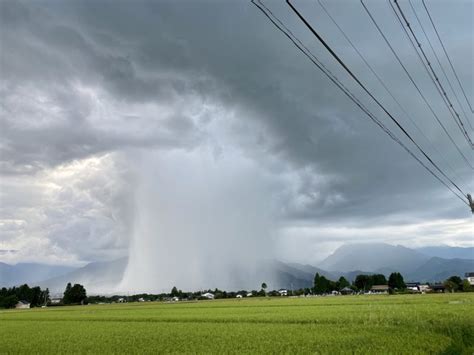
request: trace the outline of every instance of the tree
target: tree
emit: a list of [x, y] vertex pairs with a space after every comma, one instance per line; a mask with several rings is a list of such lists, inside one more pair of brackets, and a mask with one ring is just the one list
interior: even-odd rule
[[171, 291], [170, 295], [172, 296], [170, 297], [177, 297], [179, 294], [179, 292], [176, 286], [174, 286]]
[[32, 301], [32, 291], [28, 285], [27, 284], [23, 284], [25, 285], [22, 285], [15, 290], [15, 293], [19, 300], [23, 300], [27, 301], [31, 303]]
[[63, 302], [64, 304], [68, 304], [73, 303], [70, 300], [70, 295], [72, 286], [70, 282], [66, 284], [67, 285], [63, 295]]
[[81, 285], [80, 284], [76, 284], [72, 287], [71, 292], [73, 301], [83, 304], [87, 300], [87, 296], [85, 288]]
[[338, 289], [338, 282], [336, 281], [328, 280], [328, 286], [327, 290], [328, 292], [331, 291], [337, 291]]
[[463, 280], [458, 276], [452, 276], [448, 278], [447, 281], [450, 281], [456, 285], [455, 290], [462, 289], [463, 285]]
[[71, 288], [71, 283], [68, 283], [65, 290], [63, 299], [63, 303], [66, 304], [83, 304], [87, 300], [87, 296], [85, 288], [81, 285], [79, 284], [75, 284]]
[[320, 294], [327, 293], [329, 290], [331, 281], [327, 279], [323, 276], [319, 275], [319, 273], [316, 273], [314, 280], [314, 291], [316, 294]]
[[30, 297], [29, 299], [31, 308], [32, 307], [37, 307], [42, 305], [44, 300], [44, 298], [42, 298], [42, 290], [38, 286], [30, 289]]
[[0, 308], [14, 308], [15, 306], [18, 302], [19, 301], [17, 296], [15, 295], [11, 295], [4, 297], [0, 298]]
[[4, 287], [0, 289], [0, 308], [9, 308], [14, 307], [19, 300], [29, 302], [31, 307], [36, 307], [40, 306], [44, 304], [44, 299], [43, 295], [46, 291], [41, 290], [40, 287], [35, 287], [31, 288], [26, 284], [17, 287], [7, 288]]
[[357, 288], [359, 290], [367, 291], [372, 285], [371, 286], [370, 281], [371, 281], [369, 275], [365, 275], [361, 274], [362, 275], [357, 275], [355, 280], [354, 283], [354, 284]]
[[372, 285], [370, 286], [377, 285], [385, 285], [387, 284], [387, 280], [385, 276], [386, 275], [380, 274], [375, 274], [370, 276], [371, 282]]
[[348, 280], [342, 276], [341, 276], [337, 282], [336, 286], [339, 291], [345, 288], [350, 286], [350, 284]]
[[469, 281], [466, 278], [464, 281], [463, 279], [462, 290], [465, 292], [469, 292], [471, 290], [471, 286]]
[[457, 290], [458, 289], [458, 285], [455, 282], [451, 281], [448, 278], [443, 284], [446, 290], [450, 291], [448, 292], [453, 292]]
[[267, 285], [264, 281], [261, 285], [262, 291], [263, 289], [263, 294], [266, 295], [266, 291]]
[[389, 288], [394, 289], [402, 290], [406, 288], [406, 284], [404, 282], [403, 276], [398, 272], [393, 272], [395, 273], [391, 273], [389, 277], [388, 284]]

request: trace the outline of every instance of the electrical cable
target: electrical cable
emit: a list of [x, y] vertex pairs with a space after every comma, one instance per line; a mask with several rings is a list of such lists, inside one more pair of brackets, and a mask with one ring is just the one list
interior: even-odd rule
[[[253, 0], [250, 2], [255, 5], [271, 22], [274, 26], [288, 38], [312, 63], [320, 70], [350, 99], [374, 122], [393, 140], [403, 147], [409, 154], [433, 176], [452, 192], [457, 197], [465, 204], [469, 206], [469, 204], [432, 170], [425, 164], [401, 141], [358, 100], [337, 78], [337, 77], [328, 70], [307, 47], [303, 45], [301, 41], [295, 37], [289, 29], [285, 26], [282, 23], [260, 0], [256, 0], [258, 4]], [[273, 16], [282, 26], [278, 25], [272, 17]], [[462, 196], [465, 194], [461, 191]], [[287, 30], [286, 32], [283, 28]]]

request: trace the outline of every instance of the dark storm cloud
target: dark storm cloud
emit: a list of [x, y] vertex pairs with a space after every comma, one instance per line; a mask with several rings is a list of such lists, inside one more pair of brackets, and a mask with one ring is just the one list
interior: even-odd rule
[[[80, 5], [72, 10], [78, 23], [87, 25], [88, 36], [100, 33], [115, 36], [130, 44], [130, 59], [145, 71], [165, 70], [189, 74], [201, 71], [218, 82], [219, 88], [213, 92], [229, 106], [245, 106], [259, 113], [253, 117], [264, 123], [267, 151], [278, 156], [296, 168], [309, 167], [320, 174], [339, 177], [332, 183], [325, 183], [323, 194], [331, 195], [335, 192], [342, 194], [346, 201], [333, 207], [325, 205], [326, 197], [316, 199], [295, 216], [310, 218], [319, 215], [347, 215], [352, 216], [386, 214], [405, 209], [409, 212], [425, 213], [421, 207], [430, 203], [439, 204], [446, 200], [453, 201], [454, 216], [463, 208], [446, 190], [374, 126], [295, 50], [293, 46], [273, 28], [257, 10], [246, 2], [231, 3], [215, 2], [186, 2], [177, 7], [174, 3], [144, 3], [130, 13], [125, 3], [114, 11], [107, 2], [96, 6], [91, 16], [88, 6]], [[406, 90], [407, 81], [358, 5], [354, 3], [338, 3], [331, 8], [338, 11], [338, 18], [354, 36], [370, 60], [402, 98], [402, 102], [410, 107], [419, 124], [458, 170], [463, 182], [468, 182], [470, 172], [463, 168], [464, 164], [428, 113], [414, 91]], [[421, 68], [386, 5], [371, 3], [371, 8], [384, 19], [385, 29], [393, 34], [395, 45], [404, 56], [407, 66], [433, 95], [435, 107], [443, 110]], [[333, 43], [366, 78], [368, 73], [327, 20], [316, 13], [313, 4], [302, 3], [308, 13], [312, 13], [319, 27], [330, 38], [336, 38]], [[310, 43], [315, 43], [283, 5], [272, 3], [277, 11]], [[300, 192], [309, 196], [321, 188], [321, 184], [305, 182]], [[466, 45], [464, 52], [459, 53], [462, 68], [468, 68], [472, 54]], [[451, 134], [461, 142], [459, 134], [447, 121]], [[460, 29], [459, 38], [469, 39], [463, 33], [470, 31], [468, 26]], [[435, 210], [444, 215], [449, 212], [442, 208]], [[470, 73], [464, 73], [465, 81], [470, 82]], [[197, 90], [206, 91], [210, 87], [205, 85]], [[340, 74], [335, 65], [330, 63], [331, 68]], [[462, 12], [462, 6], [469, 8], [469, 4], [459, 4]], [[316, 50], [321, 51], [321, 47], [311, 46]], [[472, 153], [464, 149], [471, 159]], [[417, 203], [406, 203], [410, 199]], [[441, 22], [445, 27], [450, 23]]]
[[[469, 215], [467, 208], [373, 124], [349, 101], [248, 1], [223, 2], [217, 1], [117, 1], [34, 2], [2, 1], [1, 5], [1, 65], [2, 85], [1, 127], [3, 141], [0, 146], [4, 175], [29, 173], [97, 154], [122, 151], [130, 148], [191, 149], [200, 145], [208, 136], [204, 133], [214, 118], [196, 108], [217, 105], [235, 113], [242, 129], [234, 128], [233, 139], [247, 155], [260, 162], [274, 175], [291, 172], [293, 186], [280, 193], [281, 217], [287, 220], [306, 220], [320, 223], [379, 224], [395, 221], [400, 224], [433, 218], [463, 218]], [[438, 127], [369, 21], [358, 2], [328, 2], [327, 8], [333, 13], [431, 140], [455, 169], [458, 181], [467, 189], [473, 187], [471, 173]], [[442, 3], [433, 3], [433, 12], [453, 54], [463, 82], [472, 90], [472, 22], [466, 12], [472, 11], [472, 3], [457, 2], [443, 17], [446, 6]], [[296, 3], [354, 70], [389, 108], [398, 113], [403, 124], [413, 131], [411, 123], [404, 117], [314, 2]], [[406, 64], [441, 113], [445, 110], [393, 17], [387, 3], [369, 2], [369, 6], [383, 25]], [[396, 129], [346, 76], [297, 20], [285, 3], [266, 2], [354, 92], [361, 96], [392, 130]], [[472, 162], [471, 154], [446, 111], [441, 117]], [[440, 158], [416, 132], [416, 139], [435, 157]], [[448, 167], [439, 159], [444, 170]]]

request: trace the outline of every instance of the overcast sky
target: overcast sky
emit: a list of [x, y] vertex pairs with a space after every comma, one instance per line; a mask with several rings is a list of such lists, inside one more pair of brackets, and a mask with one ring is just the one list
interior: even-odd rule
[[[343, 243], [369, 241], [416, 246], [444, 244], [473, 247], [473, 224], [470, 210], [374, 124], [323, 75], [248, 1], [0, 1], [0, 115], [0, 261], [11, 263], [30, 261], [74, 265], [128, 255], [130, 248], [160, 247], [162, 242], [152, 243], [153, 235], [141, 239], [144, 230], [162, 231], [172, 254], [196, 246], [196, 235], [213, 234], [199, 254], [211, 258], [212, 251], [244, 254], [246, 248], [268, 252], [280, 259], [314, 263]], [[325, 1], [325, 5], [424, 133], [418, 131], [365, 66], [315, 0], [294, 2], [332, 47], [464, 192], [474, 192], [473, 173], [436, 121], [357, 1]], [[474, 28], [472, 1], [426, 1], [470, 101], [473, 103]], [[387, 1], [365, 2], [467, 159], [474, 165], [474, 156], [409, 44]], [[402, 134], [341, 69], [282, 1], [264, 2], [399, 138]], [[411, 0], [447, 72], [472, 126], [474, 119], [444, 57], [420, 1]], [[407, 1], [400, 2], [420, 39], [425, 40]], [[422, 45], [432, 58], [427, 42]], [[433, 57], [434, 69], [440, 72]], [[474, 131], [467, 126], [472, 139]]]

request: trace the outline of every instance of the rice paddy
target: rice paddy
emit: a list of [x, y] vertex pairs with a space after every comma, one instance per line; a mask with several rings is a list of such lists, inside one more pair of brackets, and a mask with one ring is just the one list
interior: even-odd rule
[[43, 309], [11, 310], [0, 311], [0, 353], [40, 353], [45, 354], [68, 353], [293, 353], [368, 353], [372, 354], [393, 353], [433, 353], [474, 354], [474, 293], [448, 294], [314, 297], [310, 298], [255, 298], [190, 302], [162, 303], [151, 302], [65, 307], [54, 307]]

